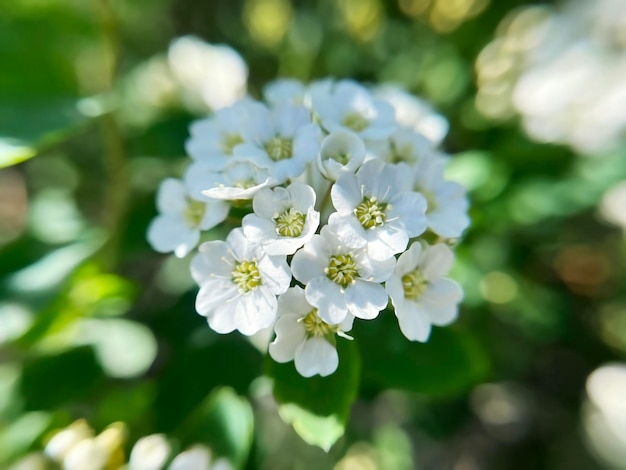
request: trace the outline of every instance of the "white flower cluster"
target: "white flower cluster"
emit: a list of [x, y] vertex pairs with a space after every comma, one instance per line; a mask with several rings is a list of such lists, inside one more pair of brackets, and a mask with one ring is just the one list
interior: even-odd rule
[[622, 0], [566, 0], [555, 5], [539, 5], [525, 6], [514, 10], [504, 18], [497, 30], [496, 38], [483, 49], [476, 62], [478, 89], [476, 106], [486, 116], [497, 119], [507, 119], [518, 113], [525, 131], [533, 140], [566, 144], [583, 154], [600, 154], [623, 145], [626, 131], [626, 83], [624, 76], [626, 68], [626, 3]]
[[200, 233], [225, 221], [232, 207], [247, 213], [224, 240], [203, 242], [191, 263], [191, 274], [200, 287], [195, 308], [218, 334], [237, 330], [248, 336], [273, 326], [276, 335], [268, 350], [276, 362], [294, 361], [297, 371], [305, 377], [332, 374], [338, 366], [336, 336], [346, 337], [355, 319], [372, 320], [387, 306], [390, 297], [403, 334], [410, 340], [425, 342], [433, 325], [446, 325], [455, 319], [462, 292], [458, 284], [446, 277], [454, 260], [449, 241], [460, 237], [469, 224], [466, 191], [461, 185], [444, 179], [445, 156], [435, 148], [447, 130], [444, 118], [424, 116], [425, 104], [397, 88], [368, 89], [352, 81], [323, 80], [307, 86], [293, 80], [278, 80], [265, 89], [265, 103], [247, 98], [192, 124], [187, 149], [192, 159], [183, 180], [168, 179], [160, 186], [157, 203], [160, 213], [149, 229], [148, 238], [155, 250], [185, 256], [199, 243]]

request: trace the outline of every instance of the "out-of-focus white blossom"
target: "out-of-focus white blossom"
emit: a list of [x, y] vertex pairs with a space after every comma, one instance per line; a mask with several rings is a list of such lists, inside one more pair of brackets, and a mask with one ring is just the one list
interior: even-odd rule
[[543, 6], [523, 7], [509, 14], [500, 25], [496, 39], [485, 47], [476, 62], [479, 90], [476, 101], [477, 108], [487, 116], [497, 119], [505, 119], [517, 114], [521, 115], [523, 127], [530, 137], [538, 141], [568, 144], [580, 153], [593, 154], [608, 150], [622, 142], [626, 125], [626, 44], [623, 32], [626, 27], [626, 9], [622, 0], [600, 0], [591, 2], [583, 0], [569, 0], [559, 7]]
[[179, 257], [184, 257], [196, 246], [200, 238], [200, 232], [214, 227], [225, 219], [229, 210], [229, 206], [221, 201], [212, 200], [200, 195], [190, 196], [188, 190], [180, 180], [170, 178], [163, 181], [159, 189], [157, 197], [157, 204], [160, 214], [152, 222], [148, 230], [148, 240], [155, 250], [163, 253], [172, 252]]
[[363, 138], [375, 140], [387, 138], [397, 129], [393, 107], [385, 102], [375, 99], [367, 89], [353, 81], [343, 80], [332, 85], [326, 93], [319, 91], [312, 96], [312, 106], [319, 116], [323, 127], [329, 132], [342, 131], [353, 131]]
[[229, 46], [223, 45], [213, 45], [193, 36], [185, 36], [176, 39], [171, 43], [168, 53], [168, 60], [173, 73], [188, 94], [185, 100], [190, 102], [200, 97], [210, 109], [216, 110], [230, 105], [246, 94], [248, 67], [239, 54]]
[[374, 88], [373, 92], [376, 97], [385, 101], [392, 105], [395, 111], [396, 120], [400, 126], [411, 129], [427, 138], [434, 145], [439, 145], [447, 135], [449, 128], [449, 123], [444, 117], [436, 112], [427, 102], [408, 93], [400, 87], [390, 84], [386, 84]]

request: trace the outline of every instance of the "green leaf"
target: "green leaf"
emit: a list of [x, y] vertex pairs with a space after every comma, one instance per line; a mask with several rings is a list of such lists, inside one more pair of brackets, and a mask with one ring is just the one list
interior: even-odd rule
[[87, 117], [79, 112], [76, 106], [76, 99], [68, 98], [59, 99], [41, 98], [28, 100], [24, 98], [18, 99], [0, 95], [0, 150], [0, 168], [16, 164], [35, 156], [41, 148], [62, 141], [75, 129], [87, 121]]
[[182, 433], [186, 444], [205, 443], [216, 455], [228, 458], [237, 467], [243, 467], [247, 460], [253, 441], [254, 418], [252, 408], [247, 399], [239, 396], [230, 388], [221, 388], [212, 393], [195, 411], [182, 427]]
[[315, 376], [310, 378], [300, 376], [292, 362], [280, 364], [268, 357], [266, 363], [267, 374], [274, 380], [274, 396], [280, 405], [280, 414], [284, 421], [292, 425], [294, 429], [307, 443], [318, 446], [327, 451], [343, 435], [353, 401], [356, 399], [359, 385], [360, 369], [360, 359], [357, 348], [353, 341], [339, 339], [337, 346], [339, 357], [339, 367], [334, 373], [326, 377]]
[[22, 376], [21, 391], [27, 409], [51, 409], [64, 404], [80, 400], [87, 400], [92, 393], [96, 392], [104, 382], [104, 375], [92, 348], [88, 346], [81, 346], [58, 354], [34, 358], [25, 363]]
[[487, 354], [470, 332], [450, 327], [443, 328], [435, 327], [427, 343], [409, 342], [400, 331], [395, 316], [391, 311], [385, 310], [375, 322], [357, 322], [352, 332], [357, 340], [363, 362], [363, 384], [380, 389], [396, 388], [439, 397], [456, 395], [464, 392], [488, 374], [490, 366]]

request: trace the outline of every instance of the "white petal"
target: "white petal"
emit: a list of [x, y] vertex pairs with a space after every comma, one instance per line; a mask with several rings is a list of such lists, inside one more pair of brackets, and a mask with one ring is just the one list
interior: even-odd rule
[[236, 299], [227, 310], [235, 318], [236, 328], [243, 334], [249, 336], [254, 334], [262, 329], [270, 327], [276, 318], [277, 306], [277, 300], [270, 290], [262, 286], [257, 288], [253, 291]]
[[271, 219], [282, 212], [289, 206], [289, 194], [285, 188], [278, 187], [273, 189], [265, 188], [262, 189], [255, 194], [253, 201], [253, 210], [257, 216], [267, 219]]
[[358, 266], [359, 276], [364, 280], [378, 283], [383, 282], [390, 278], [394, 271], [396, 261], [393, 256], [384, 260], [377, 260], [368, 256], [367, 251], [363, 250], [355, 253], [354, 256]]
[[268, 219], [259, 217], [255, 214], [247, 214], [242, 221], [243, 234], [250, 240], [254, 242], [263, 244], [268, 243], [276, 239], [278, 235], [276, 232], [276, 224], [272, 221]]
[[434, 305], [453, 304], [458, 303], [462, 300], [463, 292], [458, 283], [450, 279], [438, 279], [429, 283], [428, 288], [421, 296], [420, 300], [426, 303]]
[[317, 374], [323, 376], [327, 376], [335, 372], [338, 366], [338, 355], [336, 349], [327, 341], [321, 337], [314, 337], [305, 341], [296, 352], [295, 359], [295, 366], [298, 372], [304, 377], [310, 377]]
[[350, 311], [354, 316], [362, 319], [369, 320], [376, 318], [381, 310], [386, 307], [388, 300], [388, 295], [382, 285], [375, 283], [361, 280], [357, 280], [355, 284], [347, 288], [345, 296], [346, 305]]
[[295, 253], [292, 259], [291, 268], [294, 277], [303, 284], [307, 284], [313, 279], [320, 276], [326, 276], [324, 271], [327, 266], [330, 254], [327, 243], [323, 237], [319, 235], [313, 235], [310, 241], [304, 245], [304, 247]]
[[297, 318], [303, 317], [310, 312], [314, 308], [307, 301], [304, 293], [304, 289], [299, 286], [295, 286], [290, 288], [278, 298], [278, 314], [281, 316], [294, 316]]
[[228, 215], [230, 209], [230, 205], [228, 203], [220, 201], [207, 201], [206, 204], [205, 213], [200, 225], [200, 230], [208, 230], [214, 227], [220, 223], [225, 220]]
[[182, 181], [172, 178], [168, 178], [162, 181], [157, 194], [157, 207], [160, 213], [182, 213], [187, 206], [186, 198], [187, 196], [187, 191]]
[[414, 302], [406, 302], [401, 310], [396, 309], [396, 315], [398, 319], [399, 325], [402, 332], [406, 338], [412, 341], [426, 342], [431, 332], [431, 324], [428, 315]]
[[319, 316], [325, 321], [330, 324], [337, 324], [342, 322], [348, 314], [344, 292], [339, 286], [326, 277], [317, 277], [309, 282], [306, 286], [305, 291], [305, 295], [307, 300], [310, 304], [318, 309]]
[[425, 249], [424, 252], [421, 264], [421, 269], [426, 277], [428, 279], [433, 280], [438, 279], [446, 275], [450, 270], [454, 262], [454, 255], [448, 246], [444, 244], [436, 244]]
[[406, 193], [401, 193], [395, 197], [390, 202], [392, 207], [388, 212], [388, 218], [399, 218], [411, 238], [421, 235], [426, 230], [428, 223], [425, 213], [427, 205], [426, 199], [420, 194], [416, 192], [408, 192]]
[[363, 196], [356, 177], [354, 174], [345, 172], [341, 174], [331, 189], [331, 196], [333, 205], [338, 212], [344, 215], [352, 214], [354, 209], [362, 202]]
[[303, 213], [307, 213], [311, 207], [315, 206], [316, 194], [313, 188], [306, 184], [299, 182], [294, 182], [286, 188], [290, 197], [290, 206], [298, 210]]
[[228, 244], [220, 240], [203, 243], [199, 248], [199, 253], [192, 259], [190, 268], [193, 279], [199, 284], [213, 277], [230, 278], [232, 274], [232, 269], [234, 261], [230, 253]]
[[151, 223], [148, 230], [147, 237], [148, 241], [154, 250], [162, 253], [175, 252], [177, 257], [182, 258], [196, 246], [199, 240], [200, 236], [199, 230], [189, 227], [181, 216], [171, 214], [157, 216]]
[[422, 246], [419, 242], [414, 242], [399, 258], [395, 270], [395, 274], [400, 277], [414, 270], [419, 265], [422, 258], [423, 251]]
[[337, 212], [330, 215], [328, 223], [328, 226], [340, 241], [345, 245], [352, 248], [359, 248], [364, 246], [367, 242], [366, 235], [366, 231], [353, 214], [343, 215]]
[[260, 273], [263, 285], [267, 287], [273, 294], [278, 295], [284, 293], [289, 287], [292, 278], [292, 274], [286, 261], [286, 256], [274, 256], [266, 255], [257, 261], [257, 266]]
[[274, 327], [277, 336], [269, 346], [269, 354], [276, 362], [283, 363], [288, 362], [294, 359], [298, 347], [303, 343], [306, 338], [306, 332], [301, 322], [298, 321], [298, 317], [291, 315], [279, 317]]
[[195, 304], [197, 312], [203, 316], [208, 316], [213, 314], [217, 308], [229, 302], [233, 299], [239, 296], [237, 287], [229, 280], [216, 280], [207, 281], [200, 289], [197, 295]]
[[374, 259], [380, 260], [384, 260], [389, 258], [396, 254], [405, 250], [409, 241], [409, 237], [406, 231], [399, 223], [388, 223], [376, 229], [368, 231], [368, 243], [367, 248], [369, 256]]

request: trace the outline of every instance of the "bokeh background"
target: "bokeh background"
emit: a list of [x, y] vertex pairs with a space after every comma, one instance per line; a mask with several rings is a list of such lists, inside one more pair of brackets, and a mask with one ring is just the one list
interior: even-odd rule
[[[40, 454], [52, 432], [84, 417], [98, 433], [117, 420], [125, 423], [128, 436], [122, 446], [126, 455], [139, 437], [162, 432], [176, 449], [201, 442], [243, 469], [530, 469], [579, 470], [626, 469], [626, 0], [542, 2], [479, 0], [114, 0], [14, 0], [0, 3], [0, 241], [0, 468], [51, 469]], [[410, 344], [400, 334], [392, 318], [364, 325], [356, 333], [359, 345], [346, 356], [361, 363], [359, 375], [341, 374], [337, 386], [348, 391], [345, 434], [328, 452], [306, 443], [281, 417], [290, 419], [272, 397], [271, 367], [264, 358], [263, 337], [252, 343], [237, 334], [213, 334], [193, 309], [195, 292], [187, 261], [154, 253], [145, 240], [146, 227], [155, 215], [154, 192], [163, 177], [181, 174], [186, 162], [184, 147], [189, 122], [246, 94], [259, 97], [266, 82], [281, 76], [307, 81], [330, 76], [373, 84], [393, 82], [428, 101], [450, 122], [443, 148], [452, 155], [448, 175], [469, 187], [472, 225], [458, 249], [454, 275], [467, 293], [456, 325], [435, 331], [428, 345]]]

